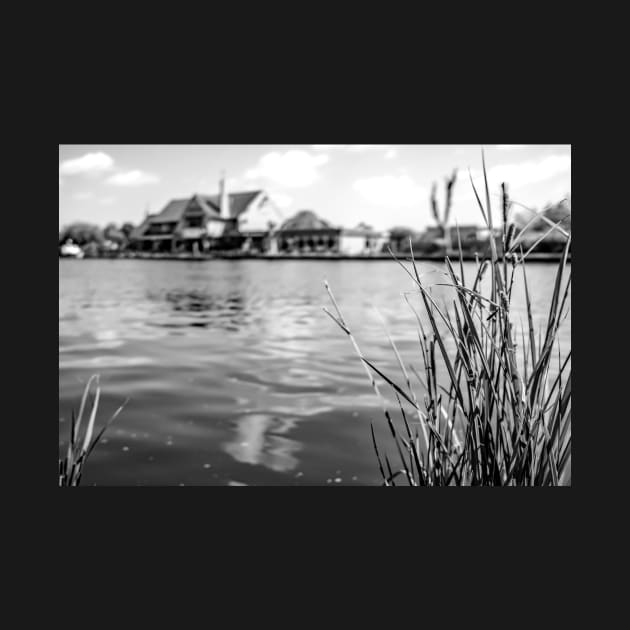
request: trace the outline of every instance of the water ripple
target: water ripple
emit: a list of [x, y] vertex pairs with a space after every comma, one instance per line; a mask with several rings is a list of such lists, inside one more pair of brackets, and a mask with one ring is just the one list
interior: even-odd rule
[[[333, 484], [359, 479], [363, 483], [379, 483], [368, 424], [386, 441], [388, 430], [378, 401], [349, 340], [321, 310], [329, 302], [322, 280], [327, 278], [364, 355], [402, 384], [402, 375], [372, 304], [380, 308], [406, 365], [422, 370], [415, 319], [402, 295], [414, 289], [412, 281], [392, 262], [287, 261], [270, 263], [253, 261], [212, 261], [208, 262], [63, 260], [59, 265], [59, 410], [60, 446], [66, 438], [72, 409], [77, 410], [84, 384], [93, 372], [101, 373], [101, 405], [97, 425], [129, 397], [129, 403], [115, 424], [122, 433], [108, 432], [108, 441], [95, 451], [85, 483], [111, 484], [280, 484], [284, 483]], [[545, 322], [554, 280], [553, 266], [533, 265], [527, 277], [536, 294], [533, 301], [536, 322]], [[524, 289], [517, 278], [514, 291], [516, 333], [520, 340], [519, 317], [526, 323]], [[561, 328], [562, 349], [571, 348], [570, 315]], [[399, 414], [397, 404], [387, 385], [381, 388], [396, 418]], [[436, 287], [436, 295], [447, 297], [450, 290]], [[466, 264], [466, 274], [471, 275], [472, 265]], [[421, 265], [421, 274], [431, 269]]]

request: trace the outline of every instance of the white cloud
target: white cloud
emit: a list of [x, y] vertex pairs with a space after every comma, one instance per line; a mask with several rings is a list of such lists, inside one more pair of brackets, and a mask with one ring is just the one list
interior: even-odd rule
[[91, 192], [78, 192], [73, 195], [73, 199], [81, 201], [90, 199], [94, 197], [94, 194]]
[[[566, 181], [560, 185], [569, 190], [570, 184], [571, 156], [567, 155], [552, 155], [541, 159], [509, 164], [501, 164], [490, 167], [487, 171], [489, 192], [493, 195], [498, 194], [501, 183], [505, 182], [509, 192], [523, 187], [552, 179], [562, 175]], [[470, 178], [467, 169], [459, 169], [454, 201], [465, 201], [474, 199], [474, 193], [470, 185]], [[482, 171], [478, 169], [470, 169], [474, 184], [483, 203], [485, 203], [485, 185]]]
[[489, 182], [493, 182], [498, 186], [501, 182], [505, 182], [511, 188], [517, 188], [547, 180], [564, 173], [570, 173], [571, 165], [571, 157], [567, 155], [552, 155], [537, 161], [533, 160], [520, 163], [494, 166], [490, 168], [488, 176]]
[[88, 153], [81, 157], [63, 161], [59, 166], [59, 175], [75, 175], [79, 174], [105, 171], [111, 169], [114, 164], [114, 160], [108, 155], [102, 152]]
[[426, 200], [428, 194], [426, 189], [416, 183], [408, 175], [396, 176], [389, 175], [385, 176], [358, 179], [353, 185], [353, 188], [369, 202], [378, 205], [403, 207], [416, 205]]
[[279, 207], [277, 208], [283, 209], [288, 208], [293, 202], [293, 198], [290, 196], [283, 193], [273, 192], [268, 195], [274, 203]]
[[133, 170], [125, 172], [120, 172], [107, 178], [107, 182], [113, 185], [120, 186], [140, 186], [142, 185], [156, 183], [160, 181], [159, 177], [157, 175], [139, 170]]
[[397, 151], [394, 149], [389, 149], [385, 154], [385, 159], [394, 159], [397, 155]]
[[302, 150], [290, 150], [285, 153], [273, 152], [261, 157], [256, 167], [247, 171], [244, 176], [249, 179], [263, 178], [281, 186], [292, 188], [304, 187], [313, 184], [319, 177], [318, 167], [329, 161], [328, 155], [320, 155], [314, 156]]

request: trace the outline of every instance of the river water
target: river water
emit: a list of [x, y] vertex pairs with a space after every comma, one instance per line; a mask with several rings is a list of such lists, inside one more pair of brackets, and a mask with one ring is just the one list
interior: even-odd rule
[[[399, 370], [374, 306], [381, 313], [406, 362], [422, 371], [414, 316], [402, 294], [415, 291], [412, 281], [394, 261], [283, 261], [247, 260], [198, 262], [125, 260], [59, 260], [59, 453], [67, 444], [72, 409], [78, 410], [83, 389], [91, 374], [100, 374], [101, 394], [97, 424], [104, 422], [127, 397], [129, 402], [91, 455], [81, 485], [373, 485], [381, 482], [371, 440], [370, 421], [383, 450], [393, 452], [382, 410], [348, 338], [321, 309], [331, 305], [323, 283], [327, 279], [364, 355], [400, 382]], [[545, 324], [557, 265], [532, 263], [526, 267], [537, 325]], [[527, 322], [522, 287], [518, 281], [515, 290], [515, 325]], [[426, 282], [445, 282], [434, 263], [419, 263]], [[571, 316], [564, 321], [560, 337], [563, 354], [571, 348]], [[465, 263], [466, 281], [474, 272], [474, 263]], [[409, 298], [420, 311], [420, 299], [412, 293]], [[435, 287], [436, 296], [450, 289]]]

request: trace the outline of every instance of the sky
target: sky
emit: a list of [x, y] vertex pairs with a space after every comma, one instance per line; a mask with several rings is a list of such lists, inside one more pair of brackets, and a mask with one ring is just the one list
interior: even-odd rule
[[[481, 198], [485, 199], [482, 174], [481, 145], [59, 145], [59, 227], [78, 221], [104, 226], [110, 223], [140, 223], [147, 212], [158, 213], [172, 198], [188, 198], [195, 194], [218, 194], [220, 175], [225, 172], [229, 192], [264, 190], [274, 199], [286, 219], [301, 210], [311, 210], [335, 226], [353, 227], [362, 222], [381, 230], [403, 225], [419, 231], [434, 224], [430, 208], [430, 194], [433, 181], [438, 184], [438, 205], [443, 210], [445, 192], [444, 179], [458, 169], [451, 214], [451, 223], [482, 225], [483, 221], [470, 182], [469, 169]], [[540, 209], [548, 203], [558, 201], [571, 193], [571, 145], [484, 145], [494, 217], [500, 217], [500, 184], [506, 182], [511, 199], [531, 208]]]

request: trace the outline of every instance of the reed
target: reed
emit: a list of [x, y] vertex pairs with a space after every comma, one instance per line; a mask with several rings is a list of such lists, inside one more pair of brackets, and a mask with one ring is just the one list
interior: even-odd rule
[[[567, 303], [572, 276], [566, 265], [572, 236], [555, 224], [550, 227], [566, 234], [566, 243], [556, 274], [546, 325], [536, 334], [526, 270], [528, 257], [533, 247], [524, 253], [512, 225], [508, 219], [510, 204], [506, 185], [502, 184], [502, 220], [501, 253], [497, 252], [484, 155], [482, 151], [485, 192], [485, 207], [471, 177], [470, 182], [491, 239], [490, 260], [478, 260], [471, 285], [465, 283], [462, 249], [459, 241], [459, 263], [456, 269], [449, 257], [445, 257], [446, 281], [438, 284], [453, 288], [455, 297], [450, 305], [437, 303], [429, 286], [423, 283], [411, 249], [411, 260], [403, 262], [390, 251], [391, 256], [411, 278], [424, 311], [421, 317], [405, 294], [408, 305], [415, 314], [423, 375], [413, 366], [406, 367], [391, 336], [386, 332], [401, 371], [402, 379], [386, 373], [363, 354], [327, 282], [325, 286], [336, 314], [324, 309], [350, 339], [384, 411], [395, 451], [392, 457], [378, 444], [371, 426], [373, 446], [384, 486], [395, 486], [397, 480], [412, 486], [486, 485], [513, 486], [571, 485], [571, 350], [561, 363], [557, 331], [569, 313]], [[512, 304], [512, 293], [516, 274], [522, 274], [526, 299], [527, 323], [517, 337]], [[401, 416], [397, 426], [387, 399], [378, 387], [378, 376], [396, 400], [395, 412]], [[410, 371], [422, 387], [418, 394], [413, 388]], [[558, 373], [552, 378], [549, 369], [558, 357]], [[490, 283], [484, 294], [482, 282], [489, 272]]]
[[[99, 375], [93, 375], [88, 381], [85, 387], [77, 418], [72, 410], [71, 418], [70, 437], [66, 455], [64, 459], [59, 459], [59, 486], [80, 486], [83, 470], [88, 458], [108, 427], [120, 413], [127, 401], [123, 403], [102, 427], [94, 437], [94, 431], [100, 396], [100, 390]], [[79, 437], [80, 431], [89, 394], [93, 381], [95, 385], [95, 391], [89, 416], [85, 425], [83, 436]]]

